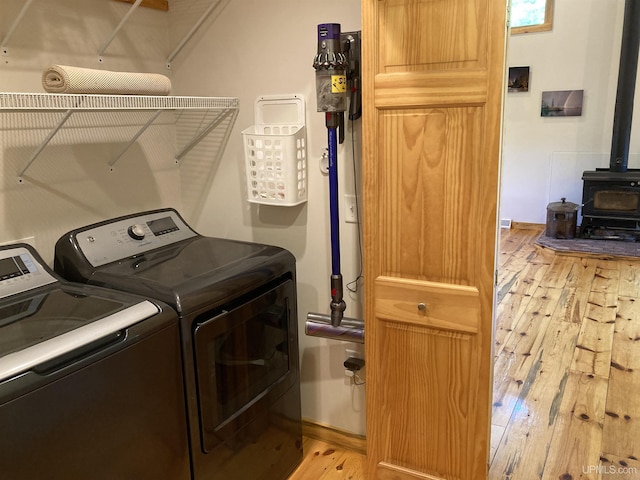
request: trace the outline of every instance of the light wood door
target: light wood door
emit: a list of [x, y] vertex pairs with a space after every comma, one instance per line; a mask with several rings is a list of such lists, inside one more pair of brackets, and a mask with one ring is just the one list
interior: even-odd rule
[[489, 443], [491, 388], [492, 336], [501, 115], [506, 27], [506, 0], [363, 0], [363, 162], [366, 286], [367, 418], [368, 477], [379, 479], [446, 479], [479, 480], [486, 477]]

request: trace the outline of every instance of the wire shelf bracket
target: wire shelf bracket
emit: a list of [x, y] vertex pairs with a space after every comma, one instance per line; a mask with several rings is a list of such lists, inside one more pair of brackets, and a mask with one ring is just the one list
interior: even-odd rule
[[13, 34], [17, 26], [20, 22], [33, 1], [34, 0], [26, 0], [23, 5], [21, 10], [10, 26], [7, 32], [2, 40], [0, 44], [0, 48], [3, 55], [8, 55], [8, 45]]
[[110, 170], [112, 173], [114, 170], [114, 166], [118, 161], [126, 152], [137, 140], [155, 121], [158, 117], [164, 110], [157, 110], [155, 114], [152, 116], [120, 151], [111, 161], [109, 164]]
[[136, 0], [132, 6], [128, 10], [119, 23], [115, 28], [109, 37], [102, 45], [98, 50], [98, 61], [102, 63], [103, 59], [102, 56], [108, 47], [117, 35], [120, 30], [135, 10], [139, 7], [143, 0]]
[[197, 31], [213, 11], [217, 9], [216, 18], [224, 9], [231, 0], [213, 0], [211, 4], [187, 34], [186, 34], [166, 60], [166, 68], [171, 70], [171, 64], [174, 59]]
[[18, 182], [23, 184], [23, 176], [51, 141], [75, 112], [153, 111], [153, 115], [132, 137], [109, 163], [109, 168], [113, 171], [114, 166], [125, 153], [164, 111], [186, 110], [191, 111], [213, 111], [217, 113], [211, 122], [191, 139], [175, 156], [176, 164], [213, 130], [220, 126], [228, 119], [222, 147], [226, 144], [231, 130], [236, 120], [239, 108], [239, 99], [235, 97], [209, 97], [163, 96], [107, 95], [16, 93], [15, 93], [0, 93], [0, 114], [24, 112], [63, 112], [63, 116], [51, 130], [33, 153], [24, 167], [18, 175]]
[[175, 156], [175, 161], [177, 165], [183, 157], [201, 141], [213, 130], [221, 124], [229, 115], [233, 115], [231, 122], [231, 126], [235, 122], [235, 118], [237, 114], [237, 110], [226, 110], [221, 112], [213, 119], [211, 123], [198, 134], [179, 152]]
[[[198, 20], [182, 39], [171, 53], [166, 59], [165, 65], [167, 69], [171, 69], [171, 63], [202, 25], [209, 16], [215, 11], [215, 19], [221, 13], [231, 0], [212, 0], [212, 2]], [[136, 0], [127, 11], [108, 37], [97, 50], [98, 60], [99, 64], [103, 62], [103, 56], [106, 51], [130, 17], [138, 8], [141, 4], [143, 0]], [[8, 45], [16, 29], [34, 0], [25, 0], [19, 13], [13, 21], [0, 43], [0, 53], [3, 55], [8, 55], [9, 51]]]
[[19, 183], [23, 183], [23, 177], [25, 173], [33, 163], [48, 144], [72, 115], [73, 110], [67, 110], [62, 118], [54, 128], [49, 133], [36, 150], [31, 156], [29, 160], [25, 166], [18, 175], [18, 179]]

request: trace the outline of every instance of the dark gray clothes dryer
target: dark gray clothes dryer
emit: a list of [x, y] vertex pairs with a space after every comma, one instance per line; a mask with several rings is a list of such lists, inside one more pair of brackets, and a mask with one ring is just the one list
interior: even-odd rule
[[301, 415], [299, 379], [295, 260], [292, 254], [280, 247], [202, 236], [192, 230], [174, 209], [163, 209], [128, 215], [73, 230], [58, 240], [55, 251], [55, 270], [65, 278], [142, 295], [170, 304], [179, 314], [192, 467], [194, 480], [280, 480], [286, 478], [302, 459]]

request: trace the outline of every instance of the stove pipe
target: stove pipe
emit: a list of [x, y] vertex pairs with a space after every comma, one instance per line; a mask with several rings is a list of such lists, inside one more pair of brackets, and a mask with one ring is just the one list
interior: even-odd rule
[[613, 126], [613, 131], [610, 162], [610, 171], [623, 172], [627, 171], [633, 109], [640, 41], [640, 0], [626, 0], [625, 8], [617, 92]]

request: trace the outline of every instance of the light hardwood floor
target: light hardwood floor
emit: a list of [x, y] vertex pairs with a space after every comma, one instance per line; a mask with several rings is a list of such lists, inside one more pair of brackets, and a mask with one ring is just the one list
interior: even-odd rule
[[366, 464], [366, 459], [365, 455], [341, 447], [334, 444], [311, 438], [305, 436], [303, 445], [304, 453], [303, 461], [293, 474], [289, 478], [289, 480], [358, 480], [366, 478], [365, 472]]
[[542, 230], [503, 230], [501, 236], [497, 320], [495, 336], [494, 403], [492, 419], [492, 459], [489, 479], [640, 479], [640, 322], [640, 259], [605, 259], [584, 255], [557, 255], [552, 251], [535, 247], [534, 242]]
[[[604, 480], [640, 479], [640, 259], [606, 259], [585, 255], [560, 255], [534, 245], [542, 230], [536, 229], [514, 229], [501, 231], [495, 339], [494, 392], [490, 480], [577, 479]], [[289, 480], [313, 480], [364, 479], [364, 455], [305, 437], [305, 459]]]

